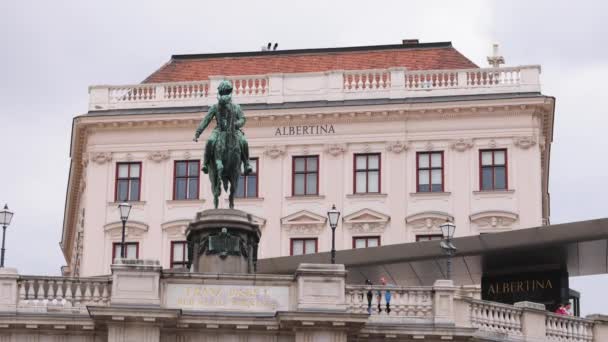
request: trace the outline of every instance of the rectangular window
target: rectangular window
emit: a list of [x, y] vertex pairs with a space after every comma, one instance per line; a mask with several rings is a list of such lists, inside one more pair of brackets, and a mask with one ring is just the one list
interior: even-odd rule
[[444, 176], [443, 167], [443, 152], [417, 152], [417, 192], [444, 192], [443, 180]]
[[504, 190], [508, 189], [507, 178], [507, 156], [506, 149], [496, 149], [492, 150], [480, 150], [480, 190]]
[[141, 162], [130, 162], [128, 163], [117, 163], [116, 172], [116, 181], [115, 198], [116, 202], [135, 201], [140, 201], [141, 175]]
[[444, 237], [440, 234], [431, 234], [427, 235], [416, 235], [416, 241], [427, 241], [442, 240], [443, 238]]
[[[139, 246], [139, 242], [125, 242], [125, 258], [130, 259], [138, 259]], [[115, 258], [120, 258], [121, 254], [121, 244], [122, 243], [118, 242], [117, 243], [113, 243], [113, 249], [112, 260], [117, 259]]]
[[317, 238], [298, 238], [296, 239], [291, 239], [290, 255], [300, 255], [317, 253]]
[[319, 164], [318, 156], [304, 156], [300, 157], [293, 157], [292, 164], [293, 175], [292, 182], [292, 192], [293, 196], [312, 195], [318, 195], [318, 186]]
[[378, 236], [368, 236], [364, 237], [353, 237], [353, 248], [359, 248], [376, 247], [380, 246], [380, 237]]
[[380, 193], [380, 172], [381, 168], [380, 155], [379, 153], [376, 154], [354, 154], [354, 194], [367, 193]]
[[187, 257], [188, 249], [186, 241], [171, 241], [171, 251], [170, 268], [183, 268], [187, 267]]
[[174, 166], [174, 189], [173, 200], [184, 200], [199, 199], [199, 186], [200, 164], [200, 160], [190, 160], [188, 161], [175, 161]]
[[243, 175], [243, 169], [241, 165], [241, 173], [235, 195], [238, 198], [254, 198], [258, 197], [258, 158], [251, 158], [249, 161], [252, 171], [249, 175]]

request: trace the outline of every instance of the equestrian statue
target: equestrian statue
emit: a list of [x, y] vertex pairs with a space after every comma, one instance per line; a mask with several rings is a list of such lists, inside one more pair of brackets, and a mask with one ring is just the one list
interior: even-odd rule
[[229, 207], [234, 209], [234, 194], [237, 188], [241, 171], [246, 175], [252, 172], [249, 162], [249, 153], [248, 144], [242, 128], [245, 124], [246, 119], [239, 105], [232, 102], [232, 95], [233, 87], [230, 81], [223, 80], [218, 87], [218, 103], [211, 106], [208, 112], [196, 129], [193, 141], [197, 142], [199, 137], [215, 117], [216, 124], [207, 141], [204, 152], [204, 159], [202, 170], [205, 174], [209, 174], [214, 200], [214, 205], [217, 210], [223, 183], [224, 192], [228, 192], [228, 185], [230, 185], [229, 200]]

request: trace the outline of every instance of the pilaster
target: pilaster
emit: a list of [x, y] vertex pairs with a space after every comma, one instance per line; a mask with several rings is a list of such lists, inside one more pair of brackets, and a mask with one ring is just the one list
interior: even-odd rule
[[531, 342], [537, 342], [546, 341], [546, 313], [545, 306], [542, 304], [531, 302], [516, 302], [514, 306], [522, 309], [521, 323], [524, 340]]
[[19, 276], [16, 268], [0, 268], [0, 311], [12, 311], [16, 310], [18, 298], [17, 280]]
[[161, 268], [158, 261], [152, 260], [120, 259], [116, 259], [116, 264], [111, 265], [112, 273], [112, 285], [111, 304], [160, 305], [160, 276]]
[[433, 317], [435, 324], [441, 324], [454, 325], [454, 296], [456, 289], [451, 280], [445, 280], [441, 279], [434, 282], [433, 287], [434, 292], [433, 301]]
[[343, 264], [300, 264], [296, 272], [297, 290], [297, 310], [310, 311], [314, 310], [325, 311], [346, 311], [345, 288], [345, 282], [346, 272]]

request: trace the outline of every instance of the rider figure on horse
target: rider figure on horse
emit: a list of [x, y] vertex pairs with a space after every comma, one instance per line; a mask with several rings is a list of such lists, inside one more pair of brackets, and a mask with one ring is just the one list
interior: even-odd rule
[[197, 141], [200, 136], [210, 123], [215, 116], [217, 125], [213, 130], [208, 139], [206, 144], [202, 169], [206, 175], [209, 171], [209, 163], [214, 160], [213, 151], [218, 138], [219, 132], [228, 130], [228, 115], [234, 115], [236, 120], [234, 121], [235, 125], [236, 133], [241, 149], [241, 159], [243, 163], [244, 174], [248, 174], [252, 172], [249, 162], [249, 154], [248, 143], [244, 134], [241, 128], [246, 124], [246, 119], [239, 105], [232, 102], [232, 95], [233, 87], [230, 81], [222, 80], [218, 87], [218, 103], [211, 106], [208, 112], [201, 122], [196, 130], [193, 141]]

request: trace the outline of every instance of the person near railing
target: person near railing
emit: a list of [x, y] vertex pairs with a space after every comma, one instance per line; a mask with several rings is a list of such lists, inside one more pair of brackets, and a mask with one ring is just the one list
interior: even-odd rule
[[371, 311], [373, 296], [372, 288], [371, 287], [373, 284], [370, 279], [366, 279], [365, 284], [369, 286], [369, 288], [366, 294], [368, 305], [367, 310], [368, 314], [371, 314]]
[[[391, 309], [390, 308], [390, 304], [392, 296], [391, 292], [389, 289], [385, 289], [384, 298], [385, 296], [386, 308], [386, 313], [389, 314], [390, 314]], [[380, 280], [381, 284], [384, 286], [390, 286], [384, 277], [381, 277]], [[378, 303], [380, 309], [380, 297]], [[380, 313], [381, 310], [379, 310]]]
[[571, 303], [567, 302], [569, 303], [561, 304], [555, 312], [557, 314], [563, 315], [570, 316], [572, 315], [570, 309], [571, 311]]

